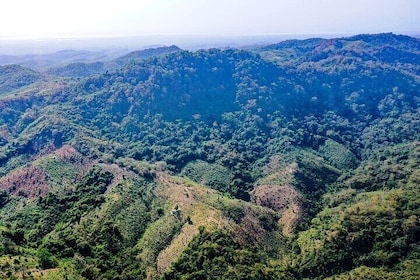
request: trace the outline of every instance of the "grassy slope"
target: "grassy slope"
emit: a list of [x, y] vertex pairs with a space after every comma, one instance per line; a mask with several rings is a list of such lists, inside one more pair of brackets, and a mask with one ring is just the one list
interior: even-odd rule
[[[43, 214], [38, 212], [36, 197], [49, 191], [60, 196], [75, 190], [83, 177], [94, 165], [112, 173], [114, 178], [104, 194], [104, 202], [83, 213], [79, 221], [66, 223], [61, 221], [39, 242], [43, 245], [60, 241], [67, 230], [78, 238], [92, 243], [93, 249], [99, 252], [105, 246], [100, 237], [109, 229], [117, 229], [126, 245], [120, 256], [135, 256], [135, 261], [149, 278], [155, 278], [175, 261], [203, 225], [207, 230], [228, 229], [242, 244], [255, 245], [269, 252], [283, 265], [306, 276], [335, 274], [344, 279], [374, 273], [390, 279], [403, 275], [409, 278], [416, 276], [418, 259], [415, 248], [419, 212], [418, 141], [394, 146], [398, 139], [382, 147], [382, 139], [368, 132], [382, 126], [384, 134], [389, 135], [385, 120], [364, 130], [366, 147], [370, 147], [370, 140], [377, 140], [379, 148], [366, 149], [361, 164], [350, 149], [329, 139], [316, 150], [298, 148], [290, 153], [277, 153], [271, 156], [261, 172], [262, 176], [256, 181], [253, 200], [260, 206], [232, 198], [185, 178], [178, 177], [161, 166], [135, 160], [121, 153], [126, 147], [122, 139], [107, 139], [87, 126], [79, 112], [66, 102], [68, 97], [62, 94], [72, 82], [61, 79], [32, 84], [2, 98], [0, 104], [4, 118], [0, 124], [0, 139], [8, 140], [0, 148], [1, 173], [6, 175], [0, 179], [1, 187], [8, 190], [11, 184], [18, 186], [14, 194], [29, 197], [13, 197], [6, 207], [0, 208], [2, 233], [16, 231], [11, 220], [5, 221], [15, 213], [23, 213], [27, 220]], [[21, 278], [30, 271], [34, 279], [82, 279], [80, 264], [85, 268], [91, 266], [90, 257], [77, 253], [72, 257], [58, 257], [58, 266], [52, 269], [41, 268], [35, 247], [12, 244], [9, 251], [0, 258], [4, 278], [10, 270], [14, 276]], [[138, 206], [141, 200], [130, 195], [137, 186], [134, 181], [146, 178], [152, 187], [151, 210]], [[293, 236], [297, 226], [311, 209], [314, 219], [306, 222], [308, 228]], [[312, 189], [318, 191], [315, 201], [307, 202], [314, 197], [305, 197]], [[344, 273], [333, 264], [341, 261], [348, 272]], [[100, 93], [93, 93], [79, 98], [95, 99]], [[25, 233], [28, 239], [39, 228], [35, 227]], [[293, 252], [288, 252], [289, 240], [295, 240]], [[134, 220], [144, 212], [151, 214], [143, 220]], [[134, 228], [139, 222], [144, 222], [144, 232]], [[319, 61], [320, 69], [332, 61]], [[307, 203], [314, 208], [307, 210], [302, 205]], [[54, 104], [43, 108], [36, 108], [45, 103]], [[67, 145], [57, 150], [63, 140]], [[95, 267], [88, 273], [96, 273]], [[415, 117], [411, 125], [415, 127]], [[373, 248], [363, 249], [373, 244]], [[116, 128], [121, 124], [113, 123]], [[148, 196], [147, 191], [141, 195]]]

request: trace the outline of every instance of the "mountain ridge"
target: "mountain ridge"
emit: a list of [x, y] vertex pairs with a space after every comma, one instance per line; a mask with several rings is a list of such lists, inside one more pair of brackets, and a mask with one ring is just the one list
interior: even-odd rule
[[185, 51], [174, 46], [131, 53], [118, 67], [109, 70], [89, 73], [88, 69], [78, 78], [39, 74], [18, 66], [13, 66], [15, 77], [36, 77], [0, 95], [0, 253], [1, 278], [62, 279], [175, 279], [201, 277], [208, 279], [290, 279], [338, 277], [343, 280], [376, 274], [378, 278], [403, 276], [413, 280], [418, 274], [420, 232], [419, 161], [419, 40], [391, 34], [378, 34], [346, 38], [291, 41], [252, 50], [220, 49]]

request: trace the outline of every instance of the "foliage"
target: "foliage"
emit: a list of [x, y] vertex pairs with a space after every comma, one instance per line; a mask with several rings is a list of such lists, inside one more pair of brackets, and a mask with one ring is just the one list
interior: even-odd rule
[[0, 190], [0, 208], [1, 208], [7, 204], [9, 197], [7, 193], [3, 190]]
[[[418, 275], [419, 245], [419, 194], [419, 39], [391, 34], [353, 36], [349, 38], [294, 40], [250, 50], [220, 49], [184, 51], [174, 46], [134, 52], [113, 61], [93, 63], [87, 61], [49, 70], [59, 76], [47, 76], [19, 66], [0, 66], [0, 101], [0, 269], [5, 271], [0, 277], [23, 278], [31, 273], [34, 278], [73, 279], [155, 279], [161, 276], [168, 279], [290, 279], [335, 277], [342, 279], [359, 277], [408, 278]], [[165, 274], [156, 264], [163, 253], [176, 240], [176, 245], [187, 249]], [[258, 187], [261, 197], [273, 196], [271, 201], [283, 203], [277, 212], [247, 201]], [[198, 230], [198, 223], [211, 226], [215, 231]], [[56, 55], [66, 59], [67, 52]], [[177, 175], [185, 178], [172, 181]]]
[[197, 161], [193, 162], [189, 162], [184, 168], [180, 174], [186, 176], [199, 183], [222, 192], [231, 193], [233, 192], [229, 190], [230, 185], [233, 180], [233, 174], [226, 168], [218, 164], [209, 164], [205, 162], [201, 161]]
[[14, 90], [22, 87], [27, 86], [37, 81], [42, 80], [42, 74], [39, 73], [28, 68], [21, 67], [20, 65], [6, 65], [4, 66], [0, 66], [0, 95], [10, 92]]
[[39, 258], [40, 266], [45, 269], [52, 268], [56, 266], [57, 264], [57, 262], [54, 257], [48, 250], [44, 248], [40, 248], [39, 250], [38, 248], [37, 257]]
[[161, 279], [295, 279], [292, 274], [269, 266], [267, 263], [267, 256], [260, 252], [255, 248], [250, 248], [240, 245], [237, 241], [233, 239], [229, 233], [223, 231], [209, 232], [201, 229], [199, 234], [190, 243], [181, 256], [172, 266], [170, 270], [163, 275]]
[[299, 259], [296, 269], [301, 272], [304, 277], [311, 275], [318, 275], [329, 276], [359, 266], [365, 266], [374, 267], [394, 264], [399, 260], [412, 254], [417, 254], [418, 250], [420, 225], [416, 219], [420, 212], [419, 204], [420, 197], [417, 190], [406, 189], [363, 193], [357, 195], [353, 203], [345, 203], [333, 208], [328, 208], [319, 213], [311, 223], [311, 227], [306, 231], [300, 233], [297, 242], [300, 249]]

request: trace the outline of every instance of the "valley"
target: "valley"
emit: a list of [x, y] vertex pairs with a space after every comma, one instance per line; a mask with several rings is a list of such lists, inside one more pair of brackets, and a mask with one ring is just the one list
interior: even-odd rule
[[414, 37], [385, 33], [338, 38], [289, 40], [273, 44], [251, 46], [244, 48], [212, 48], [189, 50], [173, 45], [147, 48], [119, 56], [113, 53], [101, 60], [96, 53], [69, 51], [56, 53], [56, 61], [28, 60], [22, 65], [3, 63], [0, 71], [0, 279], [419, 279], [420, 268], [420, 40]]

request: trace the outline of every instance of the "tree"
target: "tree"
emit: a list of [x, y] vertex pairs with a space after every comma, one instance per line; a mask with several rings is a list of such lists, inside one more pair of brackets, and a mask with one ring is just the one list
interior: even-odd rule
[[45, 248], [39, 248], [37, 252], [37, 258], [38, 256], [40, 266], [44, 269], [52, 268], [56, 267], [58, 263], [55, 257]]

